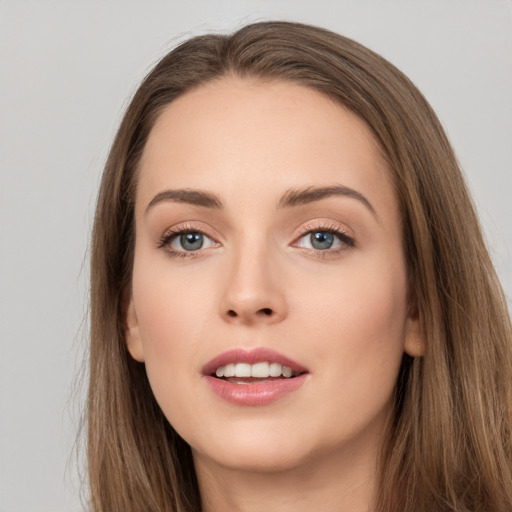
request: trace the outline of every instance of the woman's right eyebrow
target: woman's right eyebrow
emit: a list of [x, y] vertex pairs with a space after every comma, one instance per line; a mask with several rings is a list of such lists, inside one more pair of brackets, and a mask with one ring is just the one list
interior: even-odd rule
[[187, 189], [167, 189], [155, 195], [146, 208], [145, 215], [154, 205], [164, 202], [171, 202], [184, 203], [207, 208], [218, 209], [222, 209], [223, 205], [219, 197], [214, 193], [199, 190]]

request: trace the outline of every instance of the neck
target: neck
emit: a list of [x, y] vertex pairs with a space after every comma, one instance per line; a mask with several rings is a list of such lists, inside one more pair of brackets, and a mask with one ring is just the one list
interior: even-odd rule
[[368, 447], [361, 453], [333, 451], [304, 461], [300, 466], [274, 471], [241, 470], [240, 468], [228, 468], [195, 454], [195, 461], [202, 502], [202, 512], [218, 512], [228, 510], [232, 512], [259, 512], [263, 510], [271, 510], [275, 512], [309, 512], [313, 510], [322, 510], [322, 512], [369, 512], [374, 510], [377, 480], [377, 455], [374, 449]]

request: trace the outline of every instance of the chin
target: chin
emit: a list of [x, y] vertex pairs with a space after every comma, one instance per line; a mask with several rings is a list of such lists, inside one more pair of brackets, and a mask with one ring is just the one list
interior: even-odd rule
[[251, 473], [275, 473], [284, 472], [301, 466], [308, 458], [304, 453], [296, 452], [273, 448], [257, 446], [250, 450], [234, 447], [232, 449], [218, 453], [201, 454], [193, 450], [194, 459], [205, 456], [209, 458], [215, 463], [223, 468], [235, 471]]
[[192, 449], [195, 459], [204, 457], [227, 469], [259, 473], [280, 472], [299, 467], [314, 458], [315, 454], [329, 451], [330, 447], [323, 447], [312, 441], [312, 436], [306, 432], [298, 430], [297, 426], [281, 430], [279, 427], [266, 425], [266, 428], [258, 428], [254, 425], [244, 425], [239, 424], [215, 436], [215, 442], [211, 443], [211, 438], [196, 444], [197, 448], [192, 445]]

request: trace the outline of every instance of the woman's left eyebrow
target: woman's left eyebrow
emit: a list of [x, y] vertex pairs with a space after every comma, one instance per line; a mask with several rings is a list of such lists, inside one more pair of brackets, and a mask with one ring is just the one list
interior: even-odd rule
[[341, 185], [332, 185], [334, 186], [318, 187], [313, 186], [300, 189], [292, 189], [287, 191], [281, 198], [278, 204], [278, 208], [284, 208], [293, 207], [313, 202], [333, 196], [342, 196], [355, 199], [362, 203], [372, 214], [378, 222], [380, 220], [374, 208], [368, 199], [361, 193], [351, 188]]

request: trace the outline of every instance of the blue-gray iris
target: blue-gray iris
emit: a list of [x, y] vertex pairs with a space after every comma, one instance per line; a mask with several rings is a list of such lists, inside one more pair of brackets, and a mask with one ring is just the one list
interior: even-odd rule
[[334, 242], [334, 235], [331, 233], [323, 231], [319, 231], [317, 232], [311, 233], [310, 238], [311, 245], [314, 249], [323, 250], [331, 248]]
[[204, 240], [203, 239], [203, 235], [200, 233], [187, 233], [180, 236], [180, 241], [181, 245], [184, 249], [188, 251], [192, 251], [200, 249], [203, 245]]

